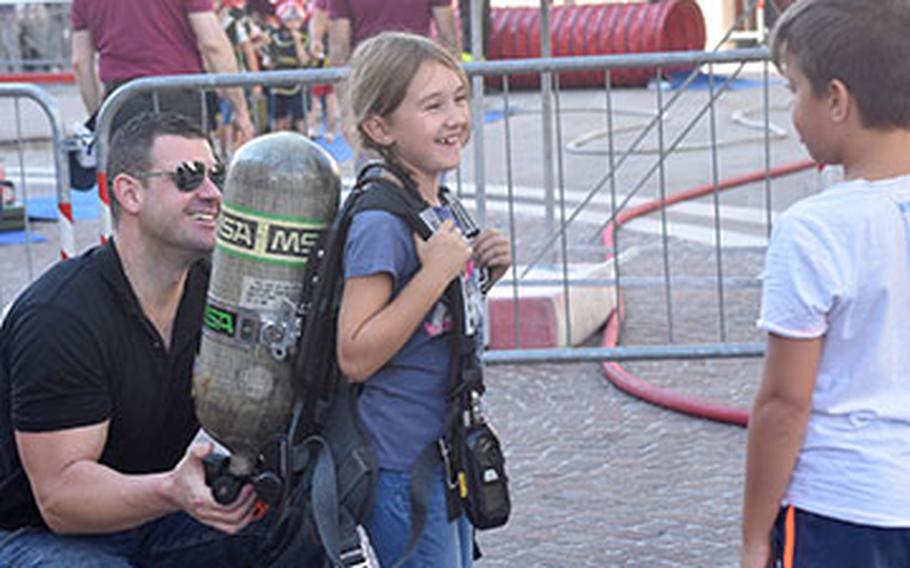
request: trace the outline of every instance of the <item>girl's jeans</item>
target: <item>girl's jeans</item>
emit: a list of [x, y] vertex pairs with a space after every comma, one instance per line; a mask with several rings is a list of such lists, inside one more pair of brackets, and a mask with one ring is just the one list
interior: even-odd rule
[[[471, 568], [473, 560], [473, 529], [464, 515], [452, 522], [447, 521], [444, 481], [441, 474], [435, 478], [429, 501], [426, 525], [415, 552], [402, 568]], [[375, 507], [365, 525], [382, 567], [393, 567], [404, 552], [410, 533], [410, 505], [409, 490], [410, 474], [381, 470], [379, 475]]]

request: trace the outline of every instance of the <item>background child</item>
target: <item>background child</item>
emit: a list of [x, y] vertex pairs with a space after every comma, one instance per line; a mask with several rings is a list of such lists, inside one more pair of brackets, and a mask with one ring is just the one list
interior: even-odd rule
[[[311, 60], [306, 47], [307, 41], [305, 20], [305, 7], [296, 0], [285, 0], [277, 5], [275, 11], [277, 25], [269, 29], [270, 40], [269, 45], [271, 68], [275, 70], [286, 70], [297, 69], [307, 66]], [[296, 129], [303, 134], [307, 132], [304, 118], [307, 110], [306, 92], [301, 84], [286, 87], [271, 87], [270, 92], [270, 112], [272, 121], [271, 130], [278, 131]]]
[[767, 254], [759, 325], [769, 332], [763, 380], [750, 421], [743, 526], [742, 568], [765, 568], [772, 559], [787, 567], [910, 567], [910, 217], [910, 33], [910, 3], [905, 0], [803, 0], [794, 4], [780, 19], [772, 37], [772, 54], [793, 92], [792, 120], [811, 156], [819, 162], [844, 165], [845, 181], [794, 205], [776, 222]]
[[[411, 471], [419, 453], [443, 434], [452, 343], [451, 319], [440, 299], [449, 282], [464, 272], [468, 298], [481, 298], [474, 265], [489, 267], [495, 282], [511, 263], [509, 242], [498, 231], [487, 229], [469, 244], [452, 221], [452, 212], [439, 200], [439, 175], [459, 165], [461, 150], [470, 136], [469, 89], [465, 75], [451, 55], [430, 40], [410, 34], [384, 33], [362, 43], [354, 53], [345, 92], [351, 140], [361, 148], [377, 152], [390, 164], [407, 172], [410, 178], [402, 191], [416, 191], [445, 221], [427, 242], [415, 239], [405, 220], [385, 211], [364, 211], [352, 220], [344, 258], [345, 282], [338, 323], [338, 353], [340, 367], [350, 380], [365, 383], [358, 402], [363, 421], [375, 441], [380, 468], [376, 505], [366, 526], [382, 566], [393, 566], [402, 554], [409, 534], [410, 518], [408, 491]], [[470, 567], [472, 563], [472, 530], [464, 515], [449, 523], [446, 515], [445, 488], [441, 463], [430, 499], [426, 526], [416, 552], [405, 566]]]
[[[257, 72], [261, 69], [256, 49], [256, 44], [262, 34], [247, 12], [245, 0], [216, 0], [214, 6], [215, 10], [223, 29], [234, 49], [234, 53], [240, 72], [246, 71]], [[239, 142], [233, 124], [233, 107], [227, 98], [219, 97], [218, 137], [221, 145], [221, 156], [230, 157]], [[251, 108], [255, 108], [258, 100], [262, 95], [262, 86], [253, 86], [247, 93]]]
[[[324, 139], [330, 145], [334, 140], [337, 117], [337, 99], [334, 87], [331, 83], [312, 85], [312, 107], [308, 120], [309, 136], [314, 139], [319, 135], [320, 127], [323, 117], [325, 124]], [[309, 51], [313, 67], [328, 67], [328, 60], [325, 47], [328, 28], [328, 19], [327, 0], [312, 0], [311, 5], [311, 16], [309, 22]], [[324, 110], [320, 116], [320, 106]]]

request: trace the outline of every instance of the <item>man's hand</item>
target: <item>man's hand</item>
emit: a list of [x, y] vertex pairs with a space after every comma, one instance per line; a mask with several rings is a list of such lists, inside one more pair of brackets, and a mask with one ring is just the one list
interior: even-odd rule
[[254, 128], [248, 111], [244, 108], [244, 112], [239, 112], [235, 108], [235, 115], [233, 123], [236, 131], [236, 145], [235, 150], [254, 137]]
[[486, 229], [473, 240], [473, 257], [475, 262], [490, 269], [491, 284], [499, 280], [512, 264], [511, 249], [510, 242], [501, 232], [495, 229]]
[[202, 523], [227, 533], [234, 534], [240, 531], [253, 520], [254, 512], [255, 492], [249, 483], [243, 487], [237, 499], [229, 505], [220, 505], [214, 499], [210, 488], [205, 484], [203, 459], [213, 451], [213, 444], [203, 443], [191, 447], [183, 459], [171, 473], [172, 497], [180, 509]]
[[312, 57], [317, 60], [321, 60], [325, 58], [325, 46], [323, 40], [319, 38], [311, 38], [309, 44], [309, 52]]

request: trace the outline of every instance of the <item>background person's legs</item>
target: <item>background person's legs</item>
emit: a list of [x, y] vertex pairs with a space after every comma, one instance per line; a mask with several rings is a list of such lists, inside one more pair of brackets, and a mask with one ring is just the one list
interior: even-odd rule
[[69, 25], [69, 3], [52, 3], [47, 5], [47, 24], [45, 29], [46, 35], [45, 44], [47, 57], [51, 62], [52, 67], [61, 71], [69, 67], [71, 57]]
[[6, 69], [10, 72], [17, 72], [21, 71], [22, 56], [19, 43], [19, 22], [17, 9], [16, 5], [0, 5], [0, 62], [4, 63]]

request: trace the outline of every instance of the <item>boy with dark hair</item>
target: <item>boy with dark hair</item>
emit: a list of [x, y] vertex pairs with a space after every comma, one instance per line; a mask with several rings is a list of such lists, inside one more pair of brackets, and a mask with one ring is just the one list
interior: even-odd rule
[[910, 322], [910, 92], [910, 3], [906, 0], [800, 0], [784, 13], [772, 34], [771, 51], [794, 96], [792, 111], [794, 124], [810, 154], [820, 163], [843, 164], [846, 180], [794, 205], [776, 222], [767, 254], [759, 325], [769, 332], [763, 379], [750, 422], [743, 519], [742, 568], [766, 568], [774, 560], [787, 567], [811, 566], [873, 568], [910, 566]]

